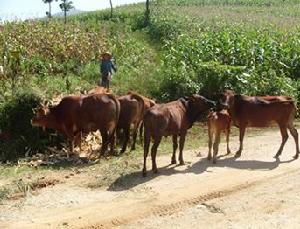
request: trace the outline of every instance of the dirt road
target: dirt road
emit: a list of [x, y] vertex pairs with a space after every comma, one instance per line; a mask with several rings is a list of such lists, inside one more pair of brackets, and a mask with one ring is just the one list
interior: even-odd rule
[[[148, 177], [142, 178], [140, 172], [127, 175], [121, 178], [116, 183], [124, 182], [124, 186], [112, 186], [104, 190], [92, 190], [81, 188], [75, 185], [59, 184], [53, 187], [42, 190], [38, 196], [31, 196], [20, 206], [4, 205], [0, 212], [0, 228], [109, 228], [113, 227], [124, 228], [262, 228], [300, 228], [300, 159], [294, 161], [295, 147], [294, 140], [290, 137], [279, 161], [273, 158], [279, 146], [281, 139], [278, 131], [266, 131], [254, 137], [246, 137], [242, 156], [236, 160], [232, 155], [221, 157], [215, 165], [205, 159], [207, 148], [202, 148], [196, 151], [189, 151], [184, 154], [186, 165], [182, 166], [170, 166], [170, 156], [161, 156], [158, 161], [159, 175], [154, 175], [149, 170]], [[233, 137], [231, 143], [231, 148], [234, 152], [238, 147], [237, 137]], [[223, 143], [220, 148], [220, 155], [225, 154], [225, 146]], [[202, 157], [197, 156], [200, 150]]]

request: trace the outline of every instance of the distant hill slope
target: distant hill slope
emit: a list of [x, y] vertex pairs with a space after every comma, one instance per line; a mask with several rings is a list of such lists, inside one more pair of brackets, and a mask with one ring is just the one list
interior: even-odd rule
[[[74, 8], [67, 12], [67, 15], [76, 15], [87, 12], [88, 11], [84, 11], [77, 9]], [[59, 12], [52, 15], [54, 17], [63, 17], [64, 15], [64, 13], [63, 12]]]

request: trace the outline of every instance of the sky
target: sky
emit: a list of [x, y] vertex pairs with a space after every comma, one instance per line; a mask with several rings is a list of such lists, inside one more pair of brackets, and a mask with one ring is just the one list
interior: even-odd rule
[[[46, 16], [46, 11], [48, 11], [48, 4], [46, 4], [41, 0], [0, 0], [0, 18], [2, 21], [7, 20], [16, 20], [33, 18]], [[73, 4], [76, 9], [86, 11], [91, 11], [108, 8], [110, 7], [109, 0], [72, 0]], [[144, 2], [146, 0], [112, 0], [113, 6], [140, 2]], [[52, 3], [52, 14], [54, 14], [61, 11], [59, 7], [60, 0], [57, 2], [54, 0]]]

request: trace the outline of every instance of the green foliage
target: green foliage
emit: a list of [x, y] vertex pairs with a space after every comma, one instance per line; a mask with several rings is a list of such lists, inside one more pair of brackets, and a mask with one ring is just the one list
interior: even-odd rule
[[26, 91], [18, 92], [14, 97], [2, 104], [0, 112], [0, 127], [1, 131], [7, 135], [6, 139], [0, 139], [0, 161], [14, 161], [21, 157], [35, 153], [41, 150], [44, 150], [46, 146], [56, 145], [59, 140], [54, 137], [50, 137], [49, 132], [44, 132], [39, 128], [32, 128], [30, 121], [33, 117], [33, 113], [32, 109], [37, 107], [41, 101], [41, 97], [34, 93]]
[[172, 39], [176, 37], [181, 33], [182, 27], [184, 27], [184, 24], [182, 18], [179, 18], [179, 19], [172, 15], [165, 15], [157, 13], [151, 17], [151, 21], [149, 26], [148, 27], [148, 32], [150, 36], [151, 39], [156, 41], [163, 42], [163, 41]]
[[[230, 24], [222, 22], [209, 22], [197, 23], [187, 20], [172, 24], [180, 27], [177, 31], [173, 32], [174, 36], [168, 37], [169, 33], [162, 35], [164, 43], [162, 59], [162, 63], [159, 74], [163, 76], [162, 82], [158, 90], [154, 92], [161, 100], [165, 100], [175, 99], [181, 96], [193, 93], [201, 93], [209, 97], [227, 87], [231, 87], [238, 92], [254, 95], [261, 94], [278, 94], [291, 95], [297, 98], [297, 93], [296, 82], [292, 79], [299, 79], [300, 50], [299, 35], [298, 31], [291, 31], [288, 34], [281, 30], [271, 26], [268, 28], [254, 28], [246, 26], [243, 24]], [[170, 15], [165, 18], [158, 18], [158, 22], [159, 28], [168, 28]], [[188, 29], [185, 28], [188, 22], [190, 22]]]

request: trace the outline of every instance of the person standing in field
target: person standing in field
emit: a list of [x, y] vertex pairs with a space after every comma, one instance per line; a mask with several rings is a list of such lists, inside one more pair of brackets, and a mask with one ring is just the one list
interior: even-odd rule
[[117, 69], [114, 63], [113, 64], [112, 56], [109, 52], [105, 52], [101, 54], [101, 66], [100, 64], [101, 79], [100, 86], [104, 87], [105, 88], [109, 89], [109, 84], [112, 78], [112, 73], [117, 71]]

